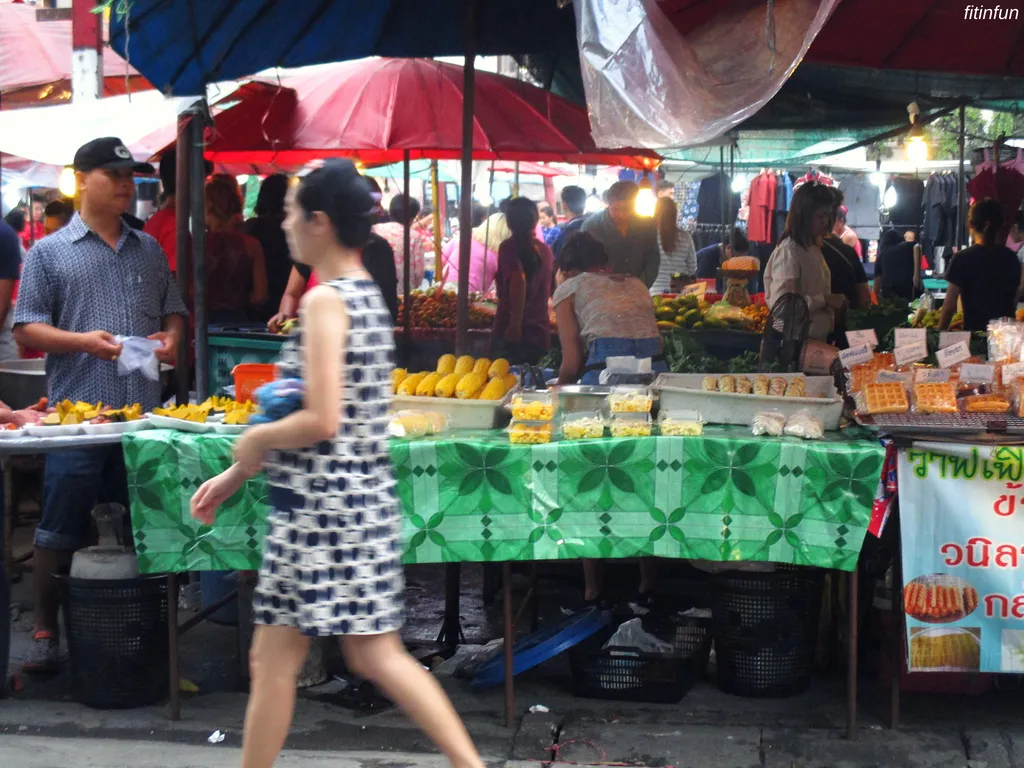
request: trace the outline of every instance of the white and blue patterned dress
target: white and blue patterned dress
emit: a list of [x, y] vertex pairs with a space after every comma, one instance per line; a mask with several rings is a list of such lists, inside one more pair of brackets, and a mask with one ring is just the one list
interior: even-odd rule
[[[377, 285], [370, 279], [342, 279], [331, 283], [345, 302], [350, 323], [344, 363], [341, 420], [337, 437], [306, 449], [274, 452], [264, 465], [273, 509], [254, 601], [254, 618], [260, 624], [295, 626], [308, 636], [361, 635], [381, 634], [399, 629], [404, 621], [404, 587], [401, 560], [401, 520], [389, 456], [387, 431], [394, 349], [391, 318]], [[283, 347], [279, 370], [281, 377], [302, 377], [301, 347], [297, 335]]]

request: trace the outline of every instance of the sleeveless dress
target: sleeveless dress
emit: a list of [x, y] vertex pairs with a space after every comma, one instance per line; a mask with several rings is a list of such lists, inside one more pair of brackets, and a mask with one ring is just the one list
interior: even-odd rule
[[[294, 626], [308, 636], [371, 635], [399, 630], [404, 620], [401, 519], [388, 449], [387, 425], [391, 394], [390, 375], [394, 358], [393, 331], [390, 314], [374, 281], [367, 279], [343, 279], [330, 283], [345, 303], [350, 323], [344, 363], [341, 420], [336, 437], [300, 451], [274, 451], [264, 465], [272, 510], [254, 602], [254, 619], [260, 624]], [[301, 350], [298, 334], [285, 344], [279, 366], [279, 376], [303, 378]]]

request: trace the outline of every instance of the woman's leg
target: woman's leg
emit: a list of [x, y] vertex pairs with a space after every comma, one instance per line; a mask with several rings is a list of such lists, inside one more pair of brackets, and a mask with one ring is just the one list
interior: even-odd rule
[[483, 768], [483, 763], [465, 727], [445, 693], [434, 677], [407, 653], [396, 632], [386, 634], [362, 636], [345, 636], [341, 639], [344, 656], [351, 672], [376, 684], [393, 701], [402, 708], [447, 757], [455, 768]]
[[601, 597], [604, 589], [604, 565], [603, 561], [595, 559], [586, 559], [582, 561], [585, 581], [585, 588], [584, 599], [589, 602], [597, 599]]
[[308, 651], [309, 639], [293, 627], [277, 626], [257, 626], [250, 655], [251, 689], [246, 715], [243, 739], [242, 768], [271, 768], [284, 744], [293, 714], [296, 692], [296, 681]]

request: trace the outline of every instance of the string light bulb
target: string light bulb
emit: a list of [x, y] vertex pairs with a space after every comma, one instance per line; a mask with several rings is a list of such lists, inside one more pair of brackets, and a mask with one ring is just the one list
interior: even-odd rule
[[925, 137], [924, 131], [920, 124], [916, 121], [920, 110], [916, 102], [912, 102], [908, 107], [908, 113], [911, 124], [911, 128], [908, 134], [907, 154], [908, 160], [916, 165], [920, 165], [927, 161], [928, 157], [928, 147]]
[[639, 216], [646, 218], [651, 218], [654, 216], [657, 200], [650, 182], [645, 180], [640, 186], [637, 192], [634, 205], [635, 213]]
[[70, 198], [76, 195], [77, 187], [74, 169], [69, 166], [62, 168], [58, 178], [58, 189], [61, 195]]

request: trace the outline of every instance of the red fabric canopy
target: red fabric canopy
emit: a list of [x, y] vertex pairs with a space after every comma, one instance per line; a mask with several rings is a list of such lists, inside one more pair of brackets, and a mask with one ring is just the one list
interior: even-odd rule
[[[215, 162], [272, 163], [287, 167], [330, 156], [352, 156], [372, 165], [401, 161], [407, 149], [411, 159], [459, 159], [462, 145], [463, 68], [425, 59], [371, 59], [327, 65], [284, 76], [281, 97], [274, 100], [260, 121], [238, 120], [229, 125], [218, 118], [217, 135], [207, 146], [206, 156]], [[630, 148], [603, 150], [595, 147], [586, 110], [550, 93], [510, 78], [482, 72], [476, 74], [473, 159], [554, 161], [646, 167], [656, 166], [660, 159], [655, 152]]]
[[[881, 69], [913, 70], [957, 74], [1024, 77], [1024, 17], [990, 20], [965, 19], [967, 6], [997, 7], [995, 3], [970, 3], [958, 0], [842, 0], [809, 49], [805, 60], [817, 63]], [[710, 3], [705, 0], [660, 0], [659, 5], [681, 34], [691, 35], [711, 17], [765, 6], [764, 0], [726, 0]], [[780, 12], [790, 0], [775, 0], [776, 14]], [[1006, 13], [1016, 6], [1004, 4], [1001, 9]]]
[[[5, 108], [17, 106], [34, 106], [69, 99], [72, 62], [72, 26], [70, 21], [37, 21], [35, 7], [19, 4], [2, 4], [0, 8], [0, 90]], [[125, 70], [134, 82], [130, 85], [134, 91], [151, 87], [144, 79], [120, 57], [108, 47], [104, 47], [103, 58], [105, 95], [117, 95], [125, 92]]]

